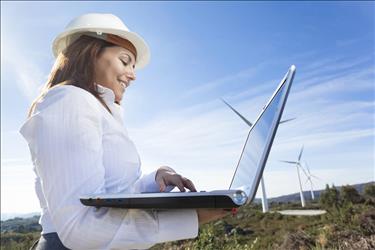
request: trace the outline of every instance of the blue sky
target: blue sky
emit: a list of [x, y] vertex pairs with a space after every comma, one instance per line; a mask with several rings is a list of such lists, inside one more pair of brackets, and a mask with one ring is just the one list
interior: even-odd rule
[[[151, 49], [151, 64], [137, 73], [137, 80], [126, 92], [124, 99], [126, 125], [141, 155], [144, 172], [148, 172], [161, 165], [169, 165], [193, 180], [199, 190], [222, 189], [228, 186], [248, 131], [248, 127], [219, 100], [223, 97], [250, 120], [254, 120], [291, 64], [297, 65], [297, 71], [283, 118], [294, 117], [298, 119], [280, 127], [264, 174], [267, 193], [271, 197], [298, 191], [297, 174], [294, 167], [279, 163], [280, 159], [295, 160], [302, 145], [306, 145], [303, 158], [309, 165], [313, 173], [321, 178], [314, 183], [317, 188], [323, 188], [326, 183], [339, 185], [373, 181], [374, 177], [375, 40], [375, 6], [373, 2], [188, 2], [96, 2], [1, 2], [1, 212], [30, 212], [38, 210], [38, 202], [33, 190], [33, 173], [27, 145], [17, 131], [25, 120], [28, 107], [46, 79], [54, 60], [51, 50], [52, 41], [71, 19], [81, 14], [91, 12], [112, 13], [120, 17], [129, 28], [144, 37]], [[19, 200], [21, 196], [26, 197], [28, 206]]]

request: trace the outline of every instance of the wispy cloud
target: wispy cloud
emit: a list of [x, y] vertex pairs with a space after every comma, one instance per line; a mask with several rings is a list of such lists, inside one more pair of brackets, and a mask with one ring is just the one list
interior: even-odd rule
[[182, 98], [188, 98], [192, 96], [197, 94], [201, 94], [218, 88], [221, 86], [229, 83], [232, 84], [239, 81], [239, 80], [248, 79], [255, 75], [258, 71], [266, 66], [266, 63], [260, 63], [253, 67], [245, 69], [239, 72], [234, 73], [229, 75], [226, 75], [208, 82], [197, 84], [197, 87], [193, 88], [186, 92], [182, 95]]
[[295, 148], [295, 145], [301, 145], [307, 142], [310, 148], [315, 147], [322, 149], [328, 149], [335, 145], [366, 137], [372, 138], [375, 134], [373, 129], [356, 129], [358, 130], [347, 131], [333, 132], [335, 131], [313, 133], [305, 135], [297, 135], [292, 138], [285, 139], [276, 146], [280, 150], [284, 151], [288, 151], [292, 148]]
[[9, 37], [6, 42], [1, 44], [1, 49], [2, 53], [1, 58], [2, 66], [2, 70], [9, 70], [10, 73], [11, 71], [16, 82], [8, 82], [4, 81], [2, 76], [2, 84], [16, 84], [19, 90], [25, 98], [26, 97], [29, 101], [34, 99], [40, 91], [41, 86], [43, 85], [47, 78], [46, 74], [37, 63], [32, 60], [28, 52], [23, 50], [24, 46], [19, 46], [15, 41], [11, 41]]
[[[324, 189], [326, 184], [332, 185], [333, 184], [337, 186], [344, 185], [361, 183], [373, 181], [371, 177], [374, 173], [368, 168], [364, 168], [356, 169], [359, 171], [353, 171], [350, 169], [341, 169], [339, 175], [337, 169], [329, 169], [325, 169], [313, 170], [313, 174], [319, 177], [319, 180], [314, 179], [313, 182], [314, 186], [314, 190]], [[269, 171], [265, 173], [264, 178], [265, 180], [266, 190], [268, 197], [275, 197], [299, 191], [297, 172], [294, 166], [286, 166], [284, 170]], [[308, 182], [307, 184], [305, 176], [302, 176], [302, 183], [304, 191], [310, 191], [310, 186]], [[270, 185], [273, 183], [287, 183], [290, 185]], [[256, 197], [260, 197], [261, 193], [259, 191]]]
[[[360, 42], [366, 39], [367, 38], [369, 37], [367, 36], [363, 36], [365, 37], [360, 37], [352, 38], [348, 39], [336, 40], [336, 43], [338, 47], [349, 47], [359, 43]], [[368, 35], [371, 36], [371, 34]], [[372, 33], [373, 35], [373, 32]]]
[[31, 164], [31, 160], [26, 158], [2, 158], [1, 161], [1, 165], [2, 167], [7, 166], [11, 166], [9, 165], [15, 166], [13, 165], [22, 166], [30, 166]]
[[347, 71], [351, 71], [354, 73], [359, 67], [361, 71], [364, 64], [371, 64], [373, 58], [369, 56], [368, 57], [364, 57], [352, 59], [341, 57], [324, 59], [324, 60], [305, 65], [302, 69], [302, 75], [298, 80], [303, 81], [305, 86], [312, 84], [317, 83], [316, 78], [326, 81], [338, 78], [338, 77], [347, 76], [349, 72]]
[[15, 165], [5, 166], [1, 165], [1, 213], [12, 212], [22, 212], [39, 211], [39, 203], [37, 197], [34, 192], [35, 175], [31, 167], [26, 165]]

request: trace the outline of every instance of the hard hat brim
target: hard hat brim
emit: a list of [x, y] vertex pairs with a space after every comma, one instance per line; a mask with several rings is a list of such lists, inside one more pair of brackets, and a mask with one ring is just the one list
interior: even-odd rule
[[[150, 50], [147, 44], [144, 39], [134, 32], [122, 30], [106, 28], [102, 28], [99, 32], [116, 35], [122, 38], [129, 40], [133, 44], [137, 51], [137, 56], [135, 66], [136, 69], [140, 69], [144, 67], [149, 63], [150, 59]], [[52, 46], [53, 53], [56, 58], [60, 52], [63, 52], [66, 48], [68, 46], [81, 35], [85, 33], [90, 32], [98, 33], [98, 29], [94, 28], [90, 28], [84, 27], [86, 28], [81, 28], [73, 29], [60, 33], [54, 40]]]

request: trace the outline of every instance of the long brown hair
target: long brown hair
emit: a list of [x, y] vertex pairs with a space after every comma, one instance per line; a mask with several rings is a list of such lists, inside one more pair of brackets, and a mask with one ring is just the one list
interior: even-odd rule
[[100, 39], [84, 35], [80, 37], [67, 47], [65, 51], [59, 54], [52, 68], [47, 81], [40, 94], [33, 102], [30, 108], [28, 116], [31, 116], [35, 108], [37, 102], [44, 97], [48, 90], [57, 85], [72, 85], [83, 89], [89, 92], [95, 96], [110, 113], [112, 113], [105, 103], [98, 90], [97, 85], [94, 81], [94, 71], [96, 62], [98, 58], [104, 50], [104, 48], [117, 46], [113, 44]]

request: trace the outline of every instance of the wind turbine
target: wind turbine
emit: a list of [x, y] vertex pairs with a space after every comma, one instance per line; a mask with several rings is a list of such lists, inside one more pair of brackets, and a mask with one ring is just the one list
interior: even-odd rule
[[[251, 127], [253, 124], [249, 121], [243, 116], [235, 109], [228, 103], [223, 99], [220, 99], [234, 112], [247, 124]], [[279, 124], [285, 123], [286, 122], [291, 121], [296, 119], [296, 117], [295, 117], [293, 118], [292, 118], [280, 121]]]
[[311, 177], [318, 179], [321, 179], [316, 176], [311, 174], [310, 169], [307, 163], [308, 162], [304, 162], [305, 167], [306, 165], [307, 173], [309, 175], [305, 175], [307, 176], [307, 180], [306, 183], [309, 182], [310, 182], [311, 190], [311, 195], [313, 201], [315, 198], [314, 194], [313, 183]]
[[[262, 207], [263, 213], [268, 212], [269, 210], [267, 198], [265, 188], [264, 179], [262, 175], [261, 179], [262, 197]], [[254, 125], [249, 121], [243, 116], [235, 109], [228, 103], [223, 99], [220, 99], [234, 112], [250, 127], [251, 127]], [[293, 118], [281, 121], [280, 120], [280, 124], [286, 122], [296, 119], [297, 118]]]
[[304, 147], [303, 145], [299, 154], [298, 159], [297, 161], [282, 161], [284, 160], [280, 161], [283, 162], [291, 164], [295, 164], [297, 171], [298, 178], [299, 182], [300, 192], [300, 196], [302, 207], [305, 207], [305, 200], [303, 195], [303, 191], [301, 181], [299, 169], [301, 168], [306, 175], [307, 175], [306, 171], [303, 168], [300, 161], [301, 159]]

